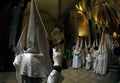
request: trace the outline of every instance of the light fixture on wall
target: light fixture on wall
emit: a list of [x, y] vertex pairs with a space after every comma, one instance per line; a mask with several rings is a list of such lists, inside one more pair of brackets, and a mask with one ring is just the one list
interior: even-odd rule
[[117, 39], [118, 36], [116, 32], [113, 32], [113, 38], [116, 39]]

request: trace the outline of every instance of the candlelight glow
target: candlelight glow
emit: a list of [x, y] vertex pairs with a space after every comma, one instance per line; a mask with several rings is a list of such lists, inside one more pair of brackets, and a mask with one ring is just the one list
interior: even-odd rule
[[113, 32], [113, 38], [116, 39], [117, 37], [117, 33], [115, 32]]

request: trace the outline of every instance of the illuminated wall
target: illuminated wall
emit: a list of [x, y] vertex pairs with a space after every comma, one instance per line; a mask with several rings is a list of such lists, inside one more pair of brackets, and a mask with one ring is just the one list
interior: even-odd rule
[[88, 19], [82, 14], [80, 14], [80, 19], [78, 19], [77, 23], [78, 21], [78, 32], [79, 36], [88, 36], [89, 34]]

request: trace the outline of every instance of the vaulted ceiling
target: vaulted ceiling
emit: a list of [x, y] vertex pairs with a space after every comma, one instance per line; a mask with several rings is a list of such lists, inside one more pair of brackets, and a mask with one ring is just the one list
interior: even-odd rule
[[[63, 20], [65, 17], [70, 11], [71, 10], [75, 7], [75, 4], [78, 4], [78, 6], [83, 8], [82, 11], [88, 18], [91, 17], [92, 17], [97, 21], [100, 23], [102, 22], [104, 25], [105, 23], [108, 24], [109, 22], [113, 22], [113, 21], [118, 23], [119, 25], [120, 21], [120, 0], [51, 0], [53, 1], [49, 0], [35, 0], [36, 2], [44, 22], [48, 24], [48, 26], [52, 25], [54, 22], [54, 24], [57, 23], [58, 20]], [[18, 6], [18, 4], [22, 1], [27, 2], [31, 0], [0, 0], [0, 6], [5, 4], [9, 2], [11, 2], [13, 6]], [[25, 16], [27, 16], [29, 13], [30, 3], [29, 6], [28, 4], [25, 12]], [[77, 10], [80, 11], [82, 10]], [[48, 22], [49, 20], [49, 24]]]
[[[85, 0], [81, 0], [78, 5], [77, 7], [79, 12], [80, 11], [87, 15], [88, 17], [92, 17], [98, 22], [102, 24], [108, 24], [116, 20], [116, 19], [120, 19], [120, 7], [119, 9], [120, 5], [119, 3], [120, 1], [118, 0], [89, 0], [91, 1]], [[80, 9], [81, 7], [82, 9], [83, 10]]]

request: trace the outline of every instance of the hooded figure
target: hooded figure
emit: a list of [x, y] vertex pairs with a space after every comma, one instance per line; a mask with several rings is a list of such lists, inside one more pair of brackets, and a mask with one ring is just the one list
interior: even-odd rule
[[[40, 15], [36, 4], [34, 0], [31, 1], [30, 16], [29, 23], [27, 29], [24, 29], [22, 33], [16, 48], [17, 48], [17, 51], [15, 59], [13, 63], [15, 65], [16, 69], [17, 76], [18, 80], [19, 83], [41, 83], [46, 82], [46, 80], [49, 74], [52, 70], [52, 61], [50, 59], [48, 43], [47, 37], [48, 37], [45, 27], [43, 23]], [[22, 76], [22, 82], [21, 80], [20, 76], [21, 78]], [[28, 32], [27, 33], [27, 34], [24, 33]]]
[[73, 52], [73, 59], [72, 68], [74, 69], [78, 69], [79, 67], [79, 60], [80, 52], [79, 48], [75, 48]]
[[[81, 66], [85, 66], [85, 52], [83, 48], [83, 39], [81, 40], [80, 49], [80, 61], [81, 59], [80, 63], [81, 61]], [[85, 48], [87, 45], [87, 43], [85, 39]]]
[[78, 69], [80, 66], [80, 53], [79, 42], [79, 38], [78, 36], [75, 48], [73, 51], [73, 57], [72, 68], [74, 69]]
[[93, 67], [94, 73], [97, 67], [97, 61], [99, 53], [98, 46], [96, 46], [94, 47], [93, 60]]
[[63, 45], [63, 40], [62, 40], [58, 42], [57, 43], [55, 46], [55, 48], [53, 48], [53, 60], [54, 64], [53, 65], [53, 69], [49, 76], [48, 75], [47, 83], [62, 83], [62, 82], [64, 78], [61, 74], [62, 61], [63, 51], [61, 50], [63, 50], [61, 45]]
[[93, 56], [92, 54], [93, 58], [93, 68], [94, 66], [94, 60], [95, 62], [98, 55], [99, 51], [98, 49], [99, 45], [98, 47], [98, 41], [96, 37], [95, 44], [94, 46], [93, 44]]
[[86, 70], [90, 70], [91, 68], [91, 62], [92, 60], [90, 52], [90, 48], [89, 47], [86, 55], [86, 59], [85, 57], [86, 61]]
[[99, 54], [97, 58], [97, 62], [96, 71], [95, 69], [96, 74], [105, 75], [107, 70], [108, 59], [108, 55], [106, 45], [107, 41], [106, 43], [106, 38], [104, 37], [104, 33], [102, 32], [101, 42], [100, 43], [99, 47], [98, 51], [99, 49]]

